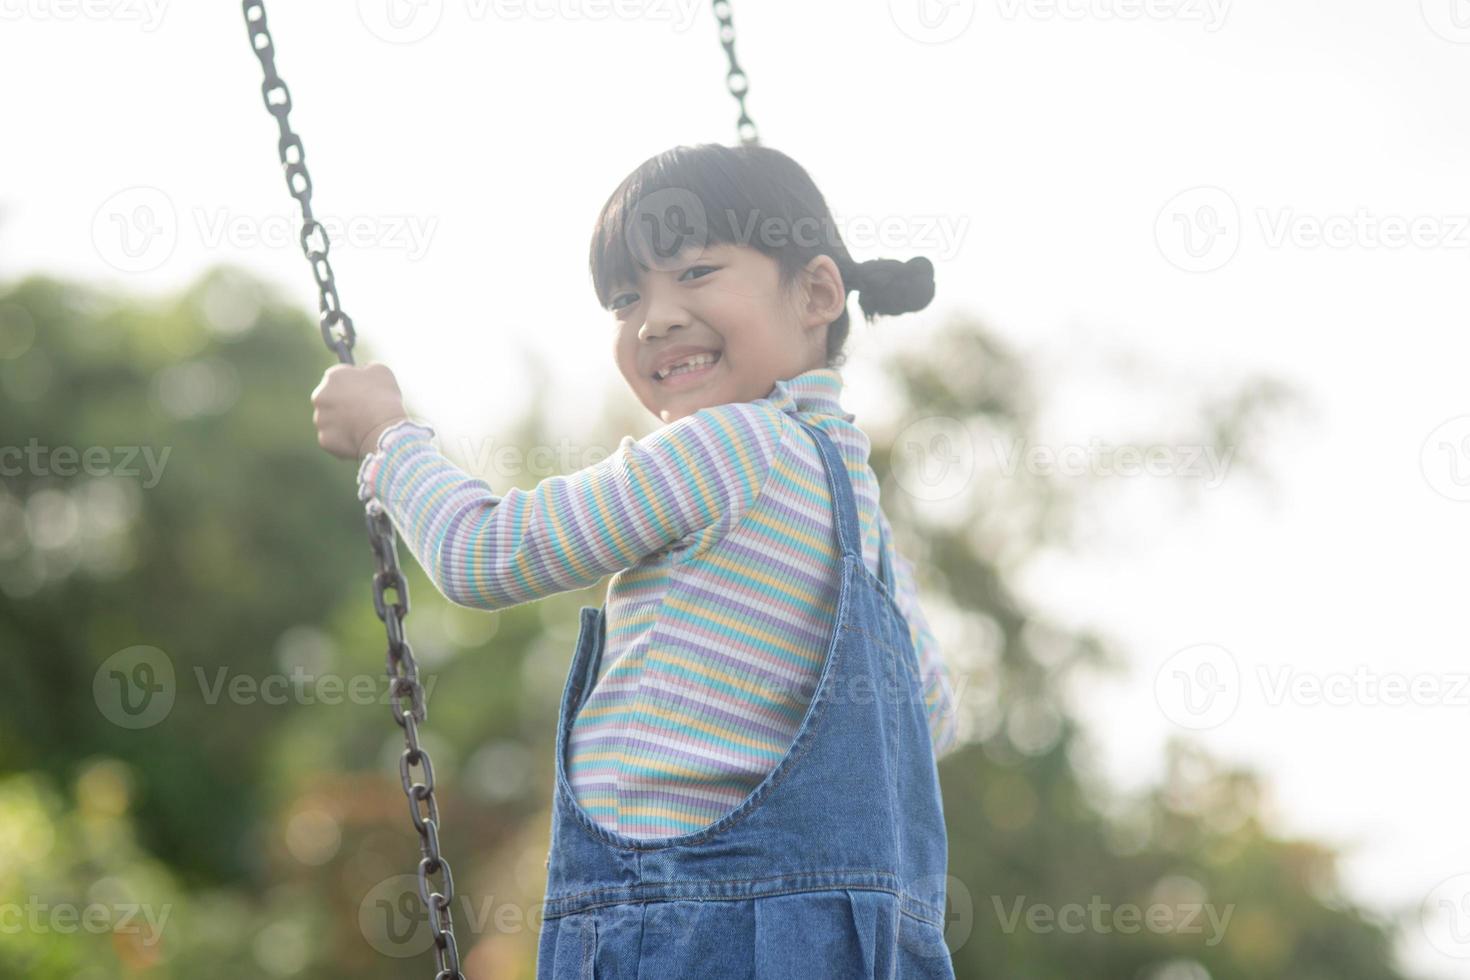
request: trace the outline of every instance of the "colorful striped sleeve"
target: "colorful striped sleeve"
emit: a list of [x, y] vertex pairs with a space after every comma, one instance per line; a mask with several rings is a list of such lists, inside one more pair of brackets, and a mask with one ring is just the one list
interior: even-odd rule
[[[895, 583], [895, 601], [908, 623], [924, 686], [924, 699], [936, 759], [941, 758], [957, 747], [956, 701], [949, 672], [938, 643], [919, 604], [917, 587], [912, 564], [893, 545], [891, 554]], [[880, 509], [879, 520], [887, 524], [887, 519]], [[889, 529], [889, 543], [893, 544], [893, 535]]]
[[385, 431], [359, 468], [359, 498], [379, 499], [420, 565], [450, 602], [476, 608], [499, 609], [594, 584], [606, 575], [633, 566], [646, 556], [682, 543], [698, 554], [723, 537], [753, 505], [765, 481], [784, 430], [779, 411], [753, 403], [734, 403], [702, 409], [636, 440], [625, 435], [612, 455], [576, 472], [544, 478], [531, 491], [512, 487], [497, 495], [484, 480], [470, 476], [431, 446], [432, 429], [406, 420]]

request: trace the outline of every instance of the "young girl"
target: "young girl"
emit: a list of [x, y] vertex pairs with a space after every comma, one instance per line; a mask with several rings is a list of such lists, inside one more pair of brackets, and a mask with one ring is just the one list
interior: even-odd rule
[[935, 761], [954, 743], [952, 692], [933, 636], [918, 605], [912, 567], [893, 547], [864, 433], [840, 404], [848, 291], [856, 289], [865, 318], [921, 310], [934, 294], [929, 260], [855, 262], [838, 234], [823, 196], [797, 162], [770, 147], [702, 145], [672, 149], [641, 164], [606, 201], [591, 242], [592, 285], [615, 325], [614, 361], [636, 397], [665, 425], [640, 440], [624, 437], [613, 456], [577, 472], [498, 494], [432, 448], [433, 430], [408, 419], [391, 372], [381, 365], [331, 367], [313, 397], [320, 444], [337, 455], [361, 459], [360, 498], [378, 498], [431, 580], [454, 603], [495, 610], [610, 579], [604, 605], [585, 608], [558, 719], [555, 796], [537, 978], [950, 978], [954, 975], [943, 939], [947, 846]]

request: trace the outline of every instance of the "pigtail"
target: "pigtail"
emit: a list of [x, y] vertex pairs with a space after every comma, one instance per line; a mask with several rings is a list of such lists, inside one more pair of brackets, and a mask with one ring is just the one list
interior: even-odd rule
[[849, 280], [850, 287], [858, 290], [859, 306], [865, 317], [870, 320], [874, 317], [896, 315], [922, 310], [931, 302], [935, 294], [934, 269], [932, 262], [927, 257], [919, 256], [906, 261], [880, 259], [857, 263]]

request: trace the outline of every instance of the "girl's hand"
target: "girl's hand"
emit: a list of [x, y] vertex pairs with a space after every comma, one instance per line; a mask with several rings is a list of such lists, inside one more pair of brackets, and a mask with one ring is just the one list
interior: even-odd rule
[[394, 376], [386, 365], [375, 362], [362, 366], [339, 364], [329, 367], [311, 397], [314, 408], [313, 421], [317, 430], [319, 445], [332, 455], [348, 459], [359, 459], [376, 448], [377, 441], [383, 430], [406, 417], [401, 392]]

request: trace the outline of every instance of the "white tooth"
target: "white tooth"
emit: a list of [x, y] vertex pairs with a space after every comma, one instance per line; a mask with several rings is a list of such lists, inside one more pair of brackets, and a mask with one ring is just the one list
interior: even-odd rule
[[666, 378], [675, 374], [687, 372], [705, 364], [713, 363], [718, 357], [712, 353], [705, 353], [688, 358], [662, 370], [659, 374], [660, 379]]

